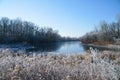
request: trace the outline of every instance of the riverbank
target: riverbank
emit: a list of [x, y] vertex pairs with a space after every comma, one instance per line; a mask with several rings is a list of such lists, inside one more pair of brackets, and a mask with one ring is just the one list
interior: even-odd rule
[[92, 43], [88, 44], [90, 43], [86, 44], [83, 43], [83, 45], [85, 45], [89, 47], [97, 48], [103, 50], [109, 50], [120, 51], [120, 45], [114, 44], [96, 44]]
[[90, 52], [83, 54], [79, 54], [65, 55], [61, 54], [57, 55], [53, 54], [33, 54], [28, 56], [23, 52], [13, 52], [7, 49], [3, 50], [0, 51], [0, 80], [119, 80], [120, 78], [120, 52], [116, 53], [109, 51], [98, 52], [94, 50], [91, 47]]

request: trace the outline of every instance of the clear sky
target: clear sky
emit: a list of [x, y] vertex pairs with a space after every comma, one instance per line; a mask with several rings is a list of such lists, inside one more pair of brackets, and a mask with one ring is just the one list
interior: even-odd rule
[[120, 0], [0, 0], [0, 18], [3, 17], [7, 17], [11, 19], [20, 18], [23, 20], [31, 21], [32, 22], [40, 26], [52, 27], [54, 30], [58, 30], [61, 35], [64, 36], [78, 37], [84, 35], [85, 33], [90, 31], [94, 29], [95, 25], [97, 25], [101, 22], [100, 21], [104, 20], [108, 22], [112, 22], [116, 20], [116, 17], [119, 13], [120, 15]]

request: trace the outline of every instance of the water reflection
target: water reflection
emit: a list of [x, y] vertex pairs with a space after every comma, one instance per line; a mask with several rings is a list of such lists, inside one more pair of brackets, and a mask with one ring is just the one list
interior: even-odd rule
[[85, 51], [84, 50], [82, 46], [79, 45], [81, 45], [80, 41], [72, 41], [68, 42], [63, 42], [64, 46], [63, 44], [56, 52], [60, 53], [71, 54], [81, 53]]
[[73, 54], [80, 53], [80, 54], [85, 52], [85, 51], [89, 50], [90, 47], [93, 47], [93, 49], [97, 48], [99, 50], [110, 50], [104, 47], [91, 45], [83, 44], [79, 41], [69, 41], [67, 42], [60, 42], [46, 43], [42, 43], [39, 45], [35, 45], [33, 46], [29, 45], [25, 46], [27, 45], [15, 44], [8, 44], [4, 45], [6, 44], [2, 45], [1, 43], [0, 48], [4, 48], [2, 47], [7, 48], [9, 48], [15, 51], [22, 50], [26, 50], [28, 52], [35, 52], [39, 53], [44, 52], [54, 52], [56, 54], [62, 54], [60, 53], [65, 54]]
[[55, 43], [42, 43], [38, 45], [34, 45], [34, 47], [28, 48], [25, 50], [28, 52], [52, 52], [57, 50], [64, 44], [57, 42], [53, 42]]
[[36, 47], [36, 46], [33, 48], [29, 48], [25, 50], [29, 52], [31, 51], [32, 52], [55, 52], [57, 54], [58, 53], [59, 54], [63, 53], [61, 54], [73, 54], [80, 53], [84, 52], [84, 51], [83, 47], [79, 41], [71, 41], [67, 42], [63, 42], [51, 43], [43, 43], [41, 44]]

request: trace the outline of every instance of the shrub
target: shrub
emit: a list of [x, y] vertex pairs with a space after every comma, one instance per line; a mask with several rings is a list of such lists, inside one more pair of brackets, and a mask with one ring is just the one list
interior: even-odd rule
[[[91, 53], [82, 54], [66, 55], [62, 55], [46, 54], [48, 55], [40, 54], [35, 54], [27, 56], [26, 54], [22, 53], [22, 54], [18, 52], [14, 53], [14, 52], [7, 49], [3, 50], [0, 51], [0, 80], [38, 80], [119, 80], [120, 78], [120, 64], [118, 64], [120, 58], [116, 56], [115, 57], [117, 58], [110, 60], [111, 58], [108, 57], [109, 53], [110, 52], [104, 53], [106, 52], [102, 53], [96, 50], [93, 50], [91, 47], [90, 52]], [[120, 53], [118, 53], [116, 54], [120, 56]], [[107, 54], [107, 55], [105, 55], [102, 57], [103, 54]]]

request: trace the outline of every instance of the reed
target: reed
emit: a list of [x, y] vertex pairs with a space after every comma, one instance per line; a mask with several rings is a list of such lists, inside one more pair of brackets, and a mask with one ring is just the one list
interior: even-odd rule
[[60, 55], [48, 54], [47, 55], [41, 54], [35, 54], [27, 56], [24, 52], [22, 53], [16, 52], [16, 53], [7, 49], [1, 50], [0, 51], [0, 80], [119, 80], [120, 78], [120, 55], [119, 51], [118, 53], [108, 51], [100, 52], [91, 48], [90, 47], [90, 52], [85, 54], [64, 55]]

